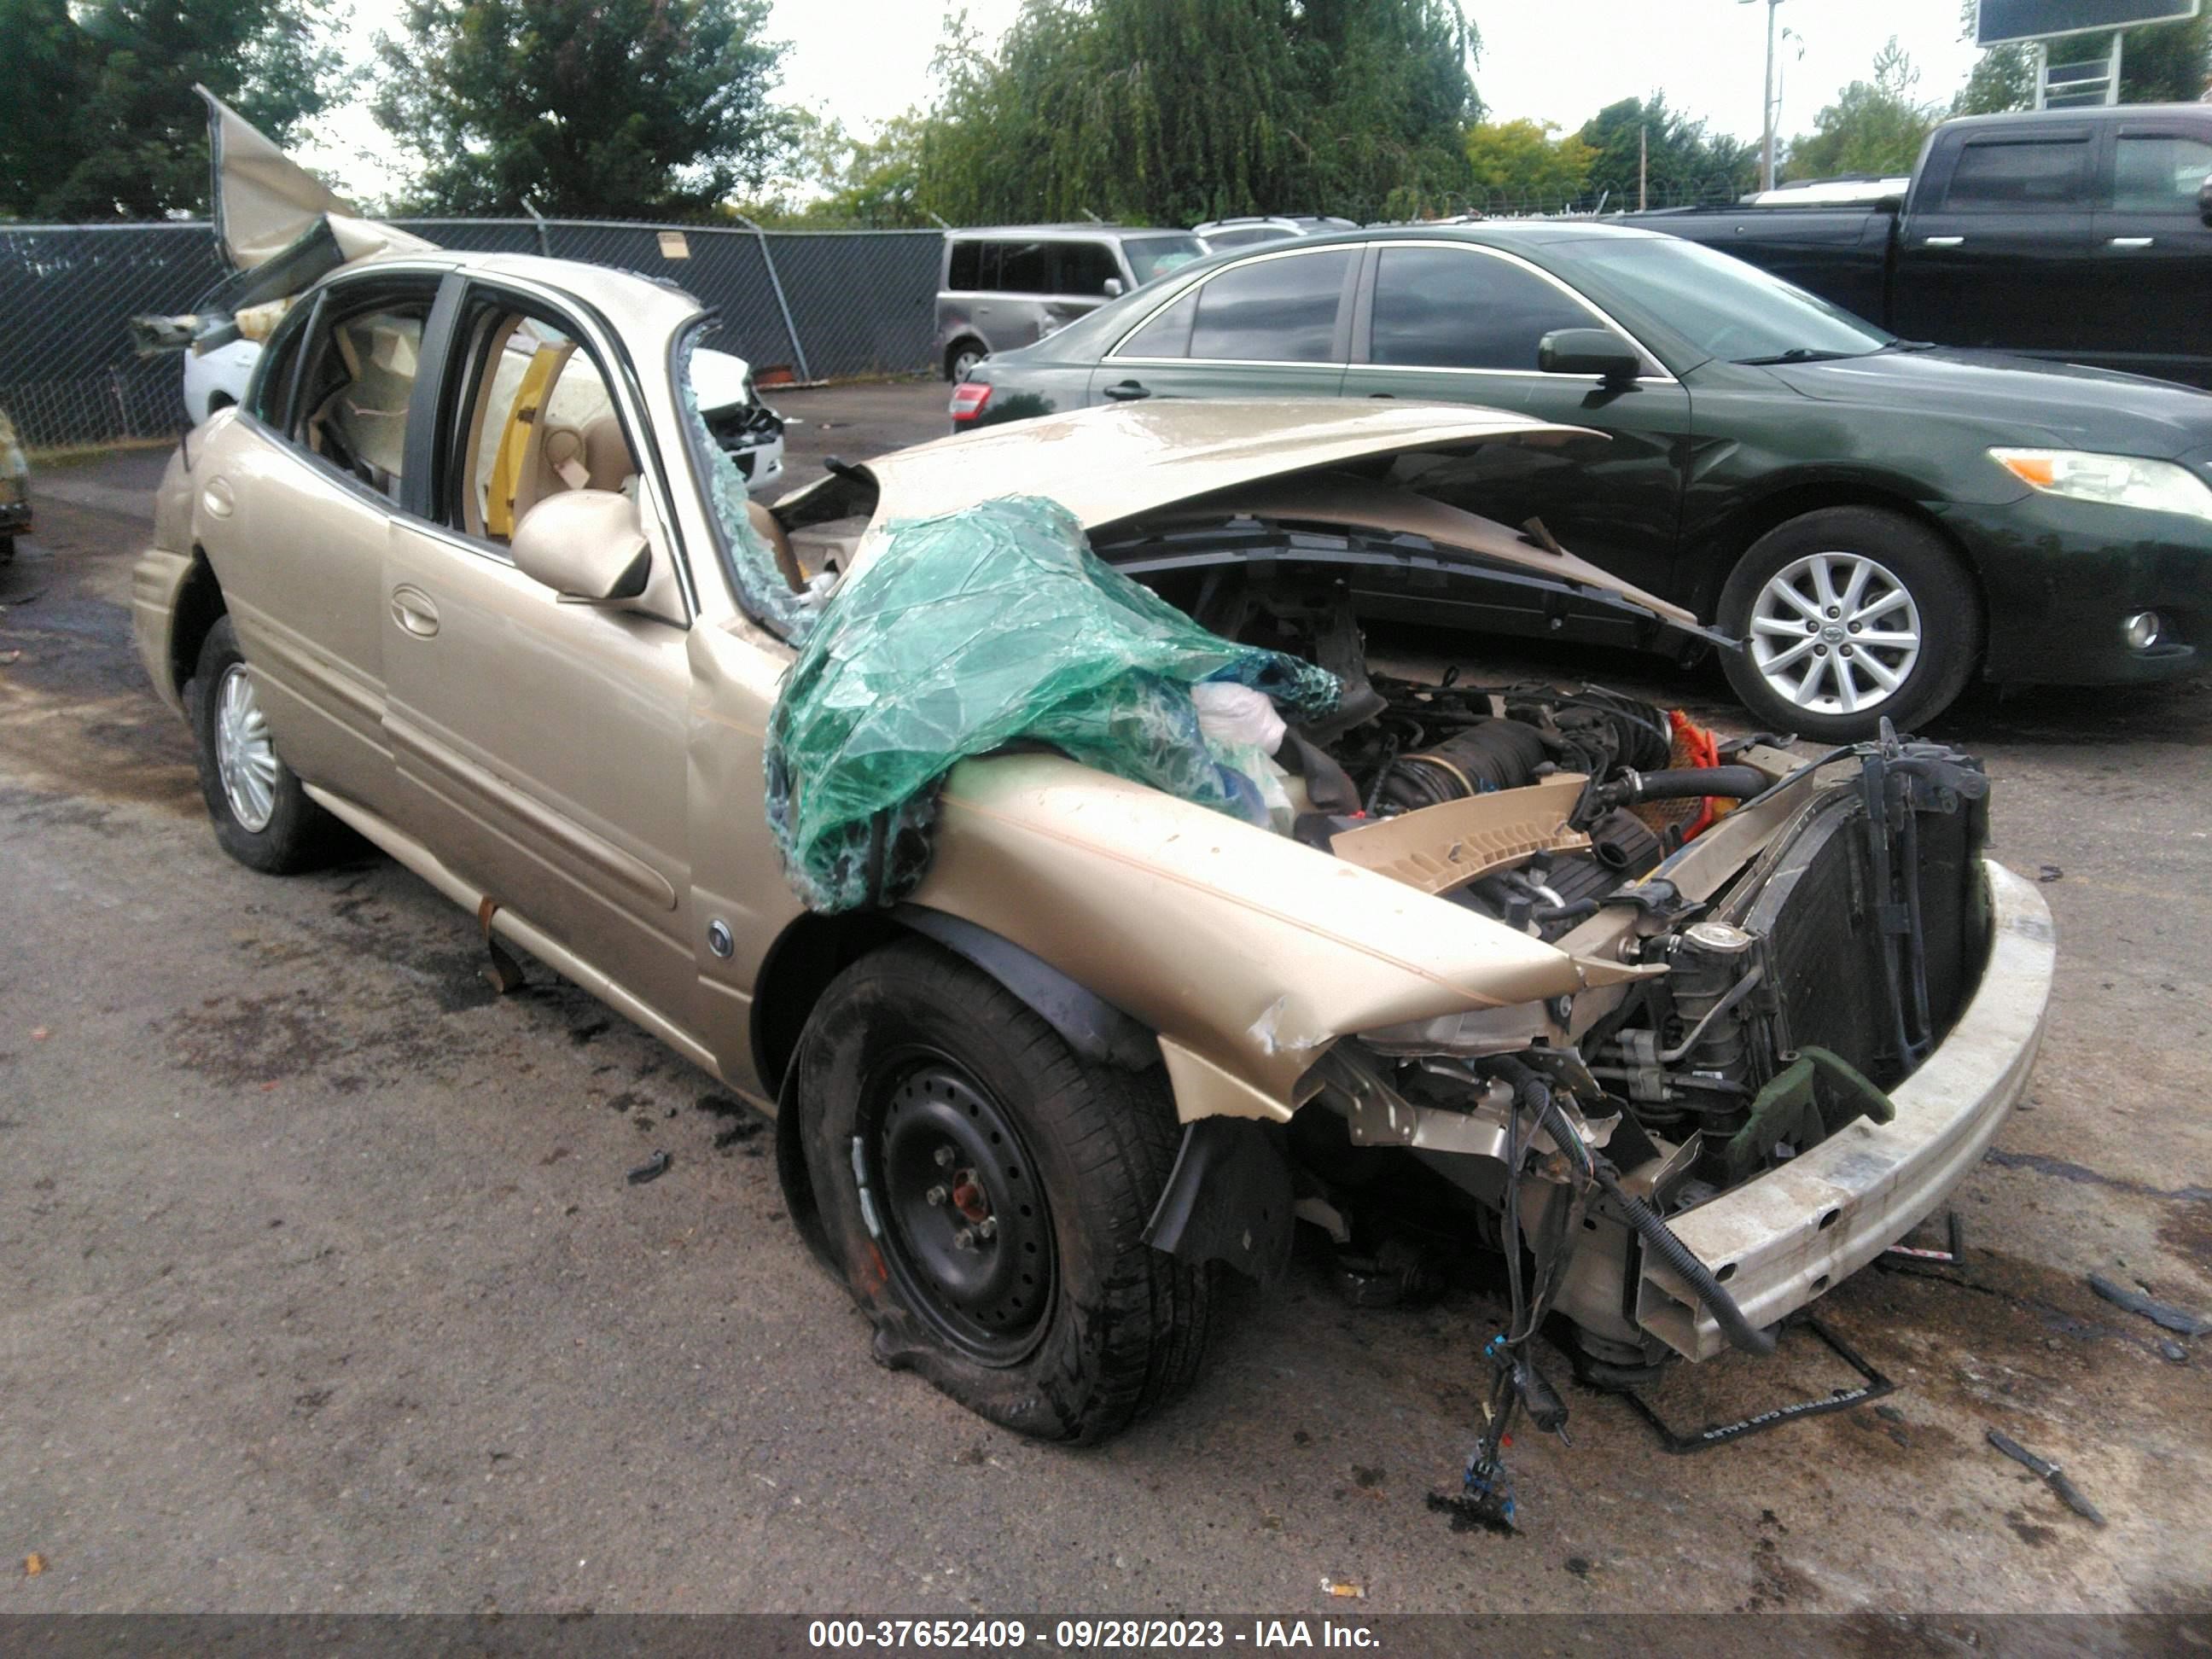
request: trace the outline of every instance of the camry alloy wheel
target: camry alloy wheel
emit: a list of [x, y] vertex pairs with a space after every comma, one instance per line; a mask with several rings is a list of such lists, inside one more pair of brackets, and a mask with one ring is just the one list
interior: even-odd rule
[[1043, 1335], [1054, 1301], [1057, 1257], [1050, 1210], [1033, 1164], [1009, 1115], [966, 1070], [940, 1055], [910, 1054], [905, 1062], [885, 1069], [864, 1099], [857, 1152], [866, 1187], [884, 1212], [879, 1219], [887, 1265], [913, 1310], [951, 1345], [983, 1364], [1000, 1367], [1019, 1363]]
[[242, 829], [257, 834], [268, 827], [275, 810], [275, 791], [281, 775], [281, 764], [274, 749], [267, 723], [245, 665], [234, 662], [224, 673], [216, 690], [215, 742], [218, 774], [230, 811]]
[[1891, 699], [1911, 675], [1921, 654], [1923, 631], [1918, 609], [1911, 593], [1890, 570], [1864, 555], [1834, 550], [1807, 556], [1780, 568], [1761, 588], [1752, 607], [1747, 644], [1761, 678], [1784, 701], [1814, 713], [1849, 714], [1869, 712]]

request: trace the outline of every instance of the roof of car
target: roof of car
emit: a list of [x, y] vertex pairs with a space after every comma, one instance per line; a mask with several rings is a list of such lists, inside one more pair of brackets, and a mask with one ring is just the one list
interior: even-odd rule
[[1541, 245], [1595, 238], [1629, 240], [1663, 239], [1663, 234], [1633, 227], [1584, 218], [1581, 219], [1498, 219], [1468, 222], [1401, 225], [1370, 228], [1300, 239], [1300, 249], [1347, 243], [1389, 240], [1462, 240], [1479, 245], [1509, 247], [1516, 244]]
[[371, 269], [407, 265], [448, 269], [483, 276], [506, 276], [555, 289], [621, 322], [659, 320], [665, 327], [702, 310], [702, 302], [681, 285], [665, 278], [602, 264], [529, 255], [437, 248], [427, 251], [401, 250], [350, 263], [331, 275], [341, 279]]
[[1974, 128], [2011, 125], [2027, 128], [2046, 123], [2060, 125], [2080, 119], [2104, 121], [2138, 119], [2144, 117], [2186, 113], [2200, 122], [2204, 117], [2204, 105], [2202, 101], [2104, 106], [2071, 106], [2042, 111], [2014, 111], [1956, 118], [1943, 124], [1948, 128]]
[[1147, 234], [1191, 234], [1177, 227], [1149, 227], [1078, 222], [957, 228], [947, 233], [947, 240], [996, 239], [1016, 237], [1087, 235], [1103, 237]]

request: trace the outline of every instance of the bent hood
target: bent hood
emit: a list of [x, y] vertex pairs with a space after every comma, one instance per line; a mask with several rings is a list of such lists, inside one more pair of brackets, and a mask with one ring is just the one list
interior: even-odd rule
[[[856, 570], [880, 549], [884, 531], [902, 521], [951, 513], [1012, 493], [1045, 496], [1066, 507], [1092, 532], [1176, 505], [1293, 477], [1401, 454], [1455, 452], [1495, 441], [1545, 447], [1602, 435], [1588, 428], [1534, 420], [1504, 411], [1456, 404], [1280, 398], [1237, 401], [1178, 401], [1102, 406], [958, 434], [877, 459], [867, 466], [880, 489], [877, 513], [851, 563]], [[1561, 557], [1466, 514], [1468, 527], [1481, 525], [1482, 552], [1549, 575], [1561, 574]], [[1376, 505], [1365, 494], [1346, 523], [1372, 522]], [[1675, 608], [1641, 594], [1630, 596], [1671, 615]], [[1612, 577], [1583, 565], [1591, 578], [1620, 590]]]

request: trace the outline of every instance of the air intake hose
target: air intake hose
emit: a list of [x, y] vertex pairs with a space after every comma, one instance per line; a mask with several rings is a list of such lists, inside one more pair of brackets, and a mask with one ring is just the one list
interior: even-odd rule
[[1749, 766], [1729, 765], [1640, 772], [1628, 769], [1620, 778], [1599, 787], [1596, 798], [1607, 806], [1621, 806], [1644, 801], [1713, 796], [1745, 800], [1763, 793], [1772, 781], [1765, 773]]
[[1656, 1255], [1689, 1285], [1711, 1312], [1733, 1347], [1764, 1357], [1776, 1351], [1774, 1334], [1753, 1327], [1713, 1273], [1669, 1229], [1664, 1220], [1644, 1200], [1624, 1190], [1609, 1160], [1587, 1148], [1553, 1097], [1548, 1081], [1517, 1060], [1502, 1059], [1492, 1063], [1516, 1088], [1519, 1104], [1531, 1110], [1561, 1152], [1577, 1163], [1623, 1211], [1636, 1231]]

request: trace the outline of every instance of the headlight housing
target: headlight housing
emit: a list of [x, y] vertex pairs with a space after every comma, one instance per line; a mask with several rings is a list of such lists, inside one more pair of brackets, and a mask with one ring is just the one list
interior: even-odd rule
[[2088, 452], [2021, 448], [1991, 448], [1990, 456], [2021, 482], [2039, 491], [2075, 499], [2177, 514], [2212, 522], [2212, 487], [2181, 465], [2170, 461]]

